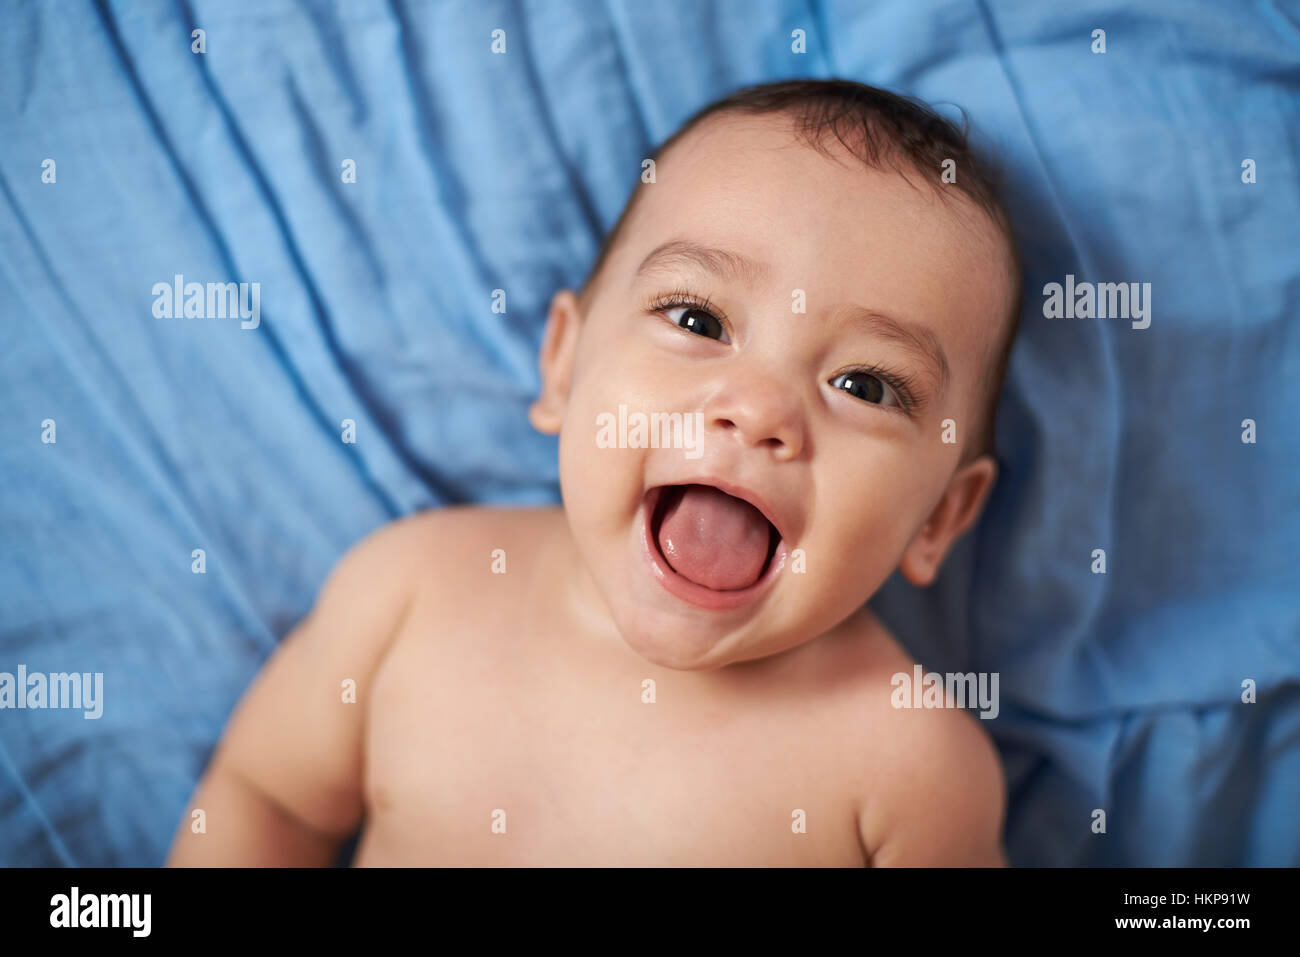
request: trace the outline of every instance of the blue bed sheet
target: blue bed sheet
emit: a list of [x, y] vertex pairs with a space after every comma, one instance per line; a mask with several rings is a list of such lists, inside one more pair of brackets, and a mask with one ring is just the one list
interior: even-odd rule
[[[555, 442], [526, 423], [545, 308], [555, 289], [580, 282], [639, 172], [642, 157], [699, 106], [741, 85], [790, 76], [843, 76], [962, 106], [1002, 164], [1026, 259], [1026, 310], [998, 419], [1002, 475], [985, 517], [929, 591], [891, 580], [874, 604], [906, 645], [931, 669], [999, 671], [1002, 712], [986, 724], [1006, 760], [1010, 792], [1007, 839], [1013, 864], [1300, 864], [1300, 223], [1300, 12], [1294, 2], [970, 2], [712, 2], [294, 2], [23, 3], [0, 9], [0, 671], [103, 673], [103, 717], [62, 710], [0, 710], [0, 864], [157, 865], [229, 713], [264, 658], [307, 609], [332, 563], [365, 533], [402, 514], [457, 501], [540, 503], [558, 500]], [[1152, 283], [1152, 325], [1043, 318], [1041, 289], [1065, 278]], [[260, 320], [157, 318], [155, 284], [183, 281], [259, 283]], [[1106, 549], [1107, 573], [1092, 572], [1095, 548]], [[1106, 30], [1106, 53], [1092, 52], [1094, 29]], [[805, 30], [806, 53], [792, 52], [792, 31]]]

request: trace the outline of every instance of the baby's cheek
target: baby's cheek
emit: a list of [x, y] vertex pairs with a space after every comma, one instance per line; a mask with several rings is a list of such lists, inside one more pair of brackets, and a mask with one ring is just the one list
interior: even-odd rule
[[831, 592], [865, 601], [893, 572], [910, 537], [909, 514], [898, 501], [873, 496], [855, 504], [851, 514], [842, 511], [836, 521], [823, 527], [824, 534], [815, 531], [809, 538], [807, 549], [810, 572], [815, 563], [821, 566]]
[[580, 528], [595, 532], [613, 529], [628, 518], [638, 505], [642, 493], [646, 450], [628, 447], [620, 432], [618, 402], [588, 394], [574, 397], [577, 401], [571, 401], [560, 441], [560, 469], [565, 505], [577, 533]]

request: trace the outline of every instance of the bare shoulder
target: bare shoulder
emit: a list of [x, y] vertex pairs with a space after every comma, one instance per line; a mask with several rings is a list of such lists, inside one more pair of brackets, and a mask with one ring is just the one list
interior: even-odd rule
[[857, 658], [845, 672], [852, 675], [852, 694], [845, 696], [841, 706], [849, 710], [842, 726], [858, 739], [863, 761], [851, 785], [858, 790], [860, 840], [873, 866], [1000, 866], [1006, 863], [1001, 843], [1006, 789], [1001, 762], [991, 738], [977, 716], [960, 707], [903, 707], [902, 690], [910, 687], [916, 663], [871, 611], [865, 608], [842, 626]]
[[406, 588], [418, 593], [433, 589], [444, 595], [458, 593], [461, 586], [481, 587], [483, 574], [493, 571], [504, 572], [510, 565], [519, 566], [556, 538], [564, 519], [561, 507], [501, 507], [461, 505], [427, 510], [396, 521], [371, 534], [356, 550], [369, 552], [373, 566], [386, 568], [388, 576], [400, 576]]
[[467, 505], [457, 505], [426, 510], [395, 521], [372, 533], [367, 540], [373, 551], [389, 558], [403, 558], [422, 561], [441, 555], [462, 559], [466, 550], [497, 542], [504, 548], [509, 545], [522, 546], [537, 542], [564, 517], [560, 507], [502, 507]]
[[536, 530], [554, 523], [557, 518], [563, 518], [560, 507], [505, 507], [470, 505], [455, 505], [424, 510], [394, 521], [373, 532], [369, 537], [389, 551], [398, 552], [413, 549], [423, 552], [430, 543], [437, 541], [452, 547], [480, 542], [495, 533], [518, 529]]

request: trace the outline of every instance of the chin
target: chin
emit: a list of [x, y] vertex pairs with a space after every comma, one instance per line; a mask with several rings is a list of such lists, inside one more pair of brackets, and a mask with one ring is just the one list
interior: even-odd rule
[[732, 663], [735, 659], [729, 652], [726, 640], [720, 641], [716, 632], [678, 627], [661, 630], [646, 630], [643, 618], [641, 623], [618, 624], [620, 633], [628, 646], [642, 658], [655, 665], [679, 671], [712, 671]]

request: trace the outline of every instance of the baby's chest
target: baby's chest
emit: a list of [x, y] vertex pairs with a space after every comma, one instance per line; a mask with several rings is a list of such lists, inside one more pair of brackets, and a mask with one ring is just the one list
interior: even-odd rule
[[366, 739], [367, 834], [357, 862], [381, 864], [610, 865], [861, 865], [854, 806], [835, 767], [825, 765], [808, 727], [762, 710], [740, 711], [724, 703], [696, 700], [662, 679], [650, 685], [635, 675], [579, 674], [519, 656], [448, 655], [447, 649], [408, 641], [395, 651], [373, 683]]

